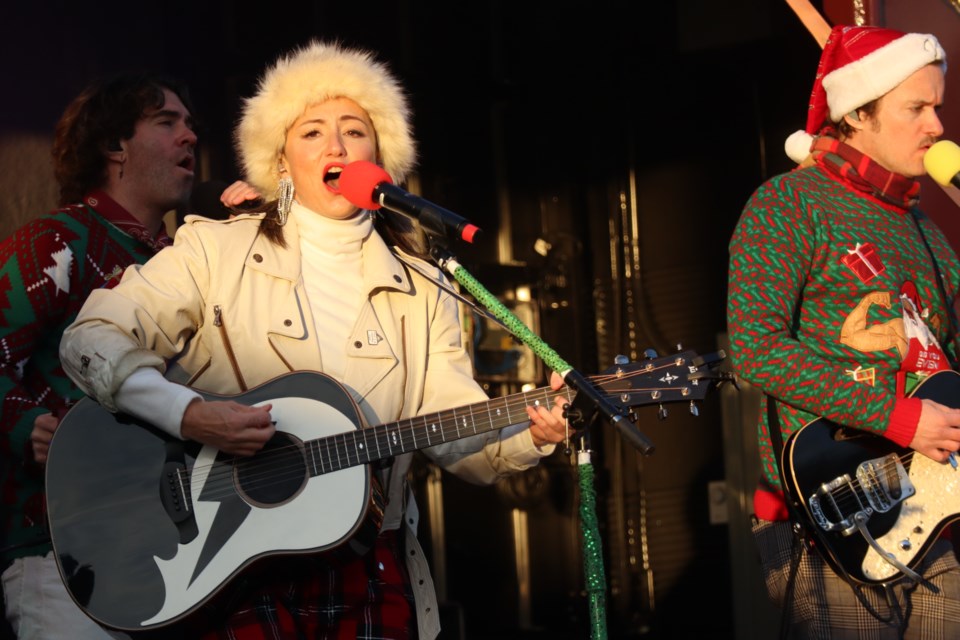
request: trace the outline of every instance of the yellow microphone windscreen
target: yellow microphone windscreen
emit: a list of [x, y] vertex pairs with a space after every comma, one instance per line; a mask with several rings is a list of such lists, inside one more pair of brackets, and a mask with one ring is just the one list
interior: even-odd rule
[[950, 140], [941, 140], [930, 147], [923, 159], [924, 165], [928, 173], [935, 181], [944, 186], [949, 186], [960, 172], [960, 146]]

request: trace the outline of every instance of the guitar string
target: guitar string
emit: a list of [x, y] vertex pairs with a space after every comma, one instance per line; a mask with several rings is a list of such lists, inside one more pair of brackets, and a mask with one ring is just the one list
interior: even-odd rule
[[[310, 466], [305, 457], [310, 453], [304, 452], [298, 444], [278, 447], [258, 456], [255, 463], [263, 471], [245, 474], [242, 478], [250, 483], [257, 483], [257, 489], [263, 489], [303, 477], [305, 468]], [[233, 457], [213, 464], [178, 470], [180, 480], [189, 492], [191, 483], [188, 477], [198, 470], [207, 472], [203, 490], [204, 499], [217, 499], [234, 494], [234, 461], [241, 467], [247, 458]], [[364, 429], [371, 433], [370, 438], [378, 438], [382, 444], [392, 431], [399, 431], [400, 440], [398, 444], [393, 444], [393, 450], [400, 449], [400, 453], [422, 448], [423, 435], [417, 437], [413, 425], [432, 416], [419, 416], [399, 422], [407, 422], [409, 426], [397, 428], [398, 422], [388, 430], [384, 424]], [[504, 398], [493, 399], [479, 404], [488, 406], [479, 414], [488, 414], [494, 405], [502, 404], [508, 415], [515, 414], [525, 418], [524, 407], [531, 404], [530, 397], [544, 395], [546, 400], [553, 396], [566, 394], [568, 400], [572, 400], [569, 388], [554, 390], [546, 387]], [[467, 418], [466, 406], [434, 414], [443, 434], [459, 439], [456, 426], [442, 426], [448, 423], [464, 424], [456, 418]], [[347, 463], [327, 472], [340, 470], [381, 459], [367, 454], [367, 460], [361, 461], [357, 452], [349, 453], [350, 442], [334, 443], [334, 448], [342, 444], [343, 450], [336, 450], [337, 454], [344, 452]], [[630, 378], [649, 375], [661, 369], [675, 366], [675, 361], [670, 364], [637, 371], [618, 376], [613, 374], [590, 378], [596, 381], [626, 381]], [[625, 393], [642, 393], [646, 391], [681, 391], [684, 387], [660, 387], [652, 390], [627, 388], [607, 394], [612, 398]], [[356, 430], [316, 439], [329, 442], [339, 437], [343, 438], [356, 437], [362, 430]], [[278, 459], [281, 463], [285, 460], [297, 460], [298, 464], [291, 466], [286, 474], [276, 470]], [[491, 423], [503, 422], [503, 427], [523, 422], [511, 418], [501, 419]], [[333, 456], [329, 455], [329, 464], [323, 465], [333, 467]], [[472, 425], [476, 427], [475, 416], [470, 415]], [[485, 433], [496, 429], [486, 429], [476, 433]], [[271, 480], [267, 483], [261, 482], [265, 477]]]

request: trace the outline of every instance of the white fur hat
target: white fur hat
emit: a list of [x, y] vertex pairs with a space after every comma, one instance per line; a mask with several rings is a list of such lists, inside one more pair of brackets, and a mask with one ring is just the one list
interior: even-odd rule
[[810, 100], [806, 129], [790, 135], [785, 144], [786, 154], [798, 164], [809, 155], [812, 142], [829, 117], [831, 122], [839, 122], [843, 116], [888, 93], [918, 70], [929, 64], [940, 63], [945, 67], [946, 55], [936, 38], [931, 34], [905, 33], [886, 28], [839, 26], [833, 28], [824, 47]]
[[278, 165], [288, 130], [307, 108], [331, 98], [345, 97], [354, 101], [368, 113], [376, 132], [378, 149], [383, 166], [397, 185], [402, 182], [415, 163], [416, 148], [411, 129], [411, 115], [403, 89], [385, 65], [375, 60], [372, 53], [343, 47], [339, 44], [313, 41], [307, 45], [279, 58], [273, 66], [267, 69], [260, 80], [257, 93], [244, 101], [243, 112], [235, 133], [235, 143], [243, 164], [247, 180], [262, 193], [271, 195], [276, 192], [279, 179]]

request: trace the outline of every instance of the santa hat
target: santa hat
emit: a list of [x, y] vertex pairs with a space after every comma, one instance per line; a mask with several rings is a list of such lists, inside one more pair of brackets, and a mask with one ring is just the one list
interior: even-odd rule
[[415, 164], [416, 149], [411, 130], [411, 116], [406, 97], [399, 83], [384, 64], [376, 61], [370, 52], [346, 48], [338, 44], [313, 41], [306, 46], [279, 58], [273, 66], [268, 68], [260, 80], [257, 94], [244, 101], [243, 112], [235, 134], [235, 141], [248, 181], [264, 194], [275, 194], [279, 180], [279, 161], [288, 130], [307, 108], [332, 98], [344, 97], [355, 101], [369, 116], [375, 130], [379, 154], [384, 168], [396, 183], [401, 183]]
[[885, 28], [838, 26], [833, 28], [823, 49], [810, 101], [806, 129], [792, 134], [785, 142], [786, 155], [799, 164], [809, 155], [813, 138], [828, 120], [838, 123], [843, 116], [888, 93], [914, 73], [928, 64], [940, 62], [945, 67], [946, 54], [935, 37], [929, 34], [905, 33]]

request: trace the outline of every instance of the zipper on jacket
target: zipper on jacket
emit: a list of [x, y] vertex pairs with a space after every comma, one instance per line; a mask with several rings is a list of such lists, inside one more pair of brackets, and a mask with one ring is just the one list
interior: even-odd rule
[[222, 339], [227, 356], [230, 362], [238, 382], [241, 391], [247, 391], [247, 386], [240, 370], [239, 365], [234, 352], [227, 333], [226, 328], [223, 323], [222, 314], [222, 309], [220, 305], [214, 305], [214, 319], [213, 323], [218, 329]]

